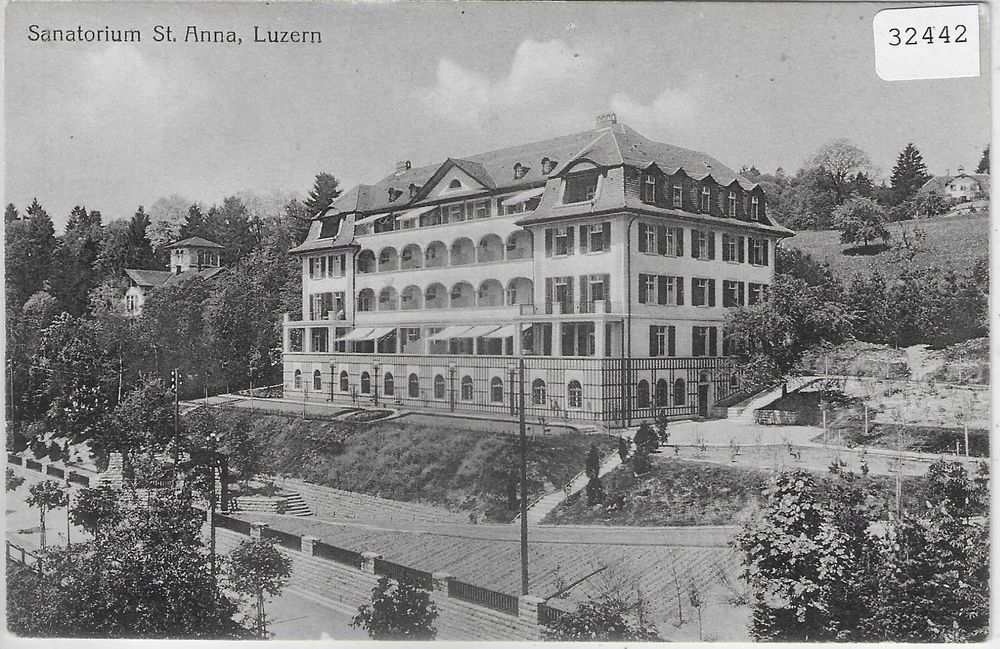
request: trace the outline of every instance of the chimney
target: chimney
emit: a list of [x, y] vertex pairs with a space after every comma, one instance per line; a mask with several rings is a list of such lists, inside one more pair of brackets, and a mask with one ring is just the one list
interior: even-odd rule
[[597, 114], [596, 124], [596, 128], [606, 128], [618, 123], [617, 122], [617, 118], [615, 112], [608, 112], [608, 113]]
[[404, 161], [397, 161], [396, 166], [395, 174], [399, 175], [411, 169], [411, 163], [408, 159]]

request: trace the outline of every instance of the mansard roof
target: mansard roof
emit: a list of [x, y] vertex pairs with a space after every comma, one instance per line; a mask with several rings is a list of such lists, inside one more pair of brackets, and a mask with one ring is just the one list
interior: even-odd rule
[[141, 287], [160, 286], [170, 277], [172, 271], [158, 270], [136, 269], [124, 269], [125, 274], [137, 285]]

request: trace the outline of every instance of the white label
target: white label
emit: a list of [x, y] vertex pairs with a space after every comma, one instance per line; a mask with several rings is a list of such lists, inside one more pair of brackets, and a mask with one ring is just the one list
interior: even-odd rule
[[881, 10], [873, 19], [876, 73], [885, 81], [946, 78], [971, 77], [980, 76], [979, 5], [957, 5], [952, 6], [894, 9]]

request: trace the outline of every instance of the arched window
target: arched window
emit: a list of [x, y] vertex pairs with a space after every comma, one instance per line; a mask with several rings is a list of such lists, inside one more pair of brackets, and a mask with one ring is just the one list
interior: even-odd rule
[[384, 376], [384, 389], [383, 391], [385, 396], [394, 396], [394, 378], [391, 372], [386, 372]]
[[443, 399], [445, 396], [445, 380], [443, 375], [439, 374], [434, 377], [433, 384], [433, 390], [434, 398], [439, 399]]
[[360, 378], [360, 387], [361, 393], [366, 394], [371, 393], [371, 375], [367, 372], [362, 372]]
[[345, 370], [340, 372], [339, 379], [339, 388], [341, 392], [349, 392], [349, 377], [348, 372]]
[[636, 394], [637, 404], [637, 408], [650, 408], [650, 393], [649, 382], [644, 379], [638, 382]]
[[448, 188], [451, 189], [460, 189], [462, 186], [461, 182], [457, 179], [453, 179], [449, 184]]
[[503, 380], [499, 377], [492, 377], [490, 384], [490, 402], [503, 402], [504, 398], [504, 389]]
[[462, 378], [461, 383], [461, 400], [466, 401], [471, 401], [473, 398], [473, 381], [472, 377], [467, 375]]
[[665, 379], [662, 378], [657, 380], [655, 390], [655, 395], [654, 402], [656, 407], [660, 408], [669, 406], [669, 382]]
[[294, 389], [301, 389], [302, 385], [302, 372], [299, 370], [295, 370], [294, 375]]
[[373, 289], [365, 288], [358, 292], [357, 310], [365, 312], [372, 311], [374, 310], [375, 302], [375, 294]]
[[537, 378], [532, 383], [532, 403], [535, 405], [544, 405], [546, 402], [546, 385], [543, 379]]
[[685, 384], [684, 379], [678, 378], [674, 381], [673, 392], [673, 402], [675, 406], [685, 405], [686, 395]]
[[314, 391], [322, 391], [322, 376], [321, 371], [317, 369], [313, 374], [313, 387]]
[[420, 388], [419, 379], [416, 373], [411, 373], [408, 378], [408, 396], [411, 398], [415, 398], [419, 397]]
[[579, 381], [573, 380], [568, 383], [568, 407], [573, 408], [578, 408], [582, 407], [582, 387]]

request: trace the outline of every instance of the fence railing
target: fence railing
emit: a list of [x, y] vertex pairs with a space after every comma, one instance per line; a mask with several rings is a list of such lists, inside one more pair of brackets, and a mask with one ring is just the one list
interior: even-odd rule
[[39, 556], [21, 547], [6, 541], [5, 557], [9, 560], [30, 567], [40, 567]]
[[297, 535], [287, 532], [281, 530], [264, 527], [262, 530], [262, 538], [267, 538], [274, 539], [282, 546], [297, 551], [301, 551], [301, 537]]
[[565, 611], [540, 603], [537, 608], [538, 614], [538, 623], [542, 625], [549, 625], [557, 620], [561, 617], [566, 614]]
[[433, 590], [433, 578], [431, 573], [398, 564], [382, 559], [377, 558], [374, 562], [374, 570], [375, 574], [385, 576], [400, 581], [409, 581], [424, 590]]
[[483, 606], [497, 611], [516, 616], [518, 615], [518, 597], [495, 591], [451, 578], [448, 583], [448, 596], [458, 599]]
[[333, 561], [359, 569], [362, 567], [362, 558], [361, 553], [344, 549], [321, 542], [314, 542], [313, 547], [313, 554], [318, 557]]
[[222, 514], [214, 514], [215, 526], [223, 528], [243, 535], [250, 536], [251, 523]]
[[75, 483], [82, 486], [86, 487], [90, 487], [90, 481], [89, 477], [77, 473], [73, 471], [69, 471], [68, 478], [69, 482]]
[[17, 455], [12, 453], [8, 453], [7, 456], [8, 463], [19, 465], [23, 465], [23, 461], [21, 457]]
[[41, 472], [42, 471], [42, 467], [41, 463], [35, 460], [29, 459], [25, 459], [25, 467], [29, 469]]
[[63, 478], [65, 474], [64, 470], [60, 468], [51, 465], [47, 465], [45, 470], [45, 474], [61, 478]]

